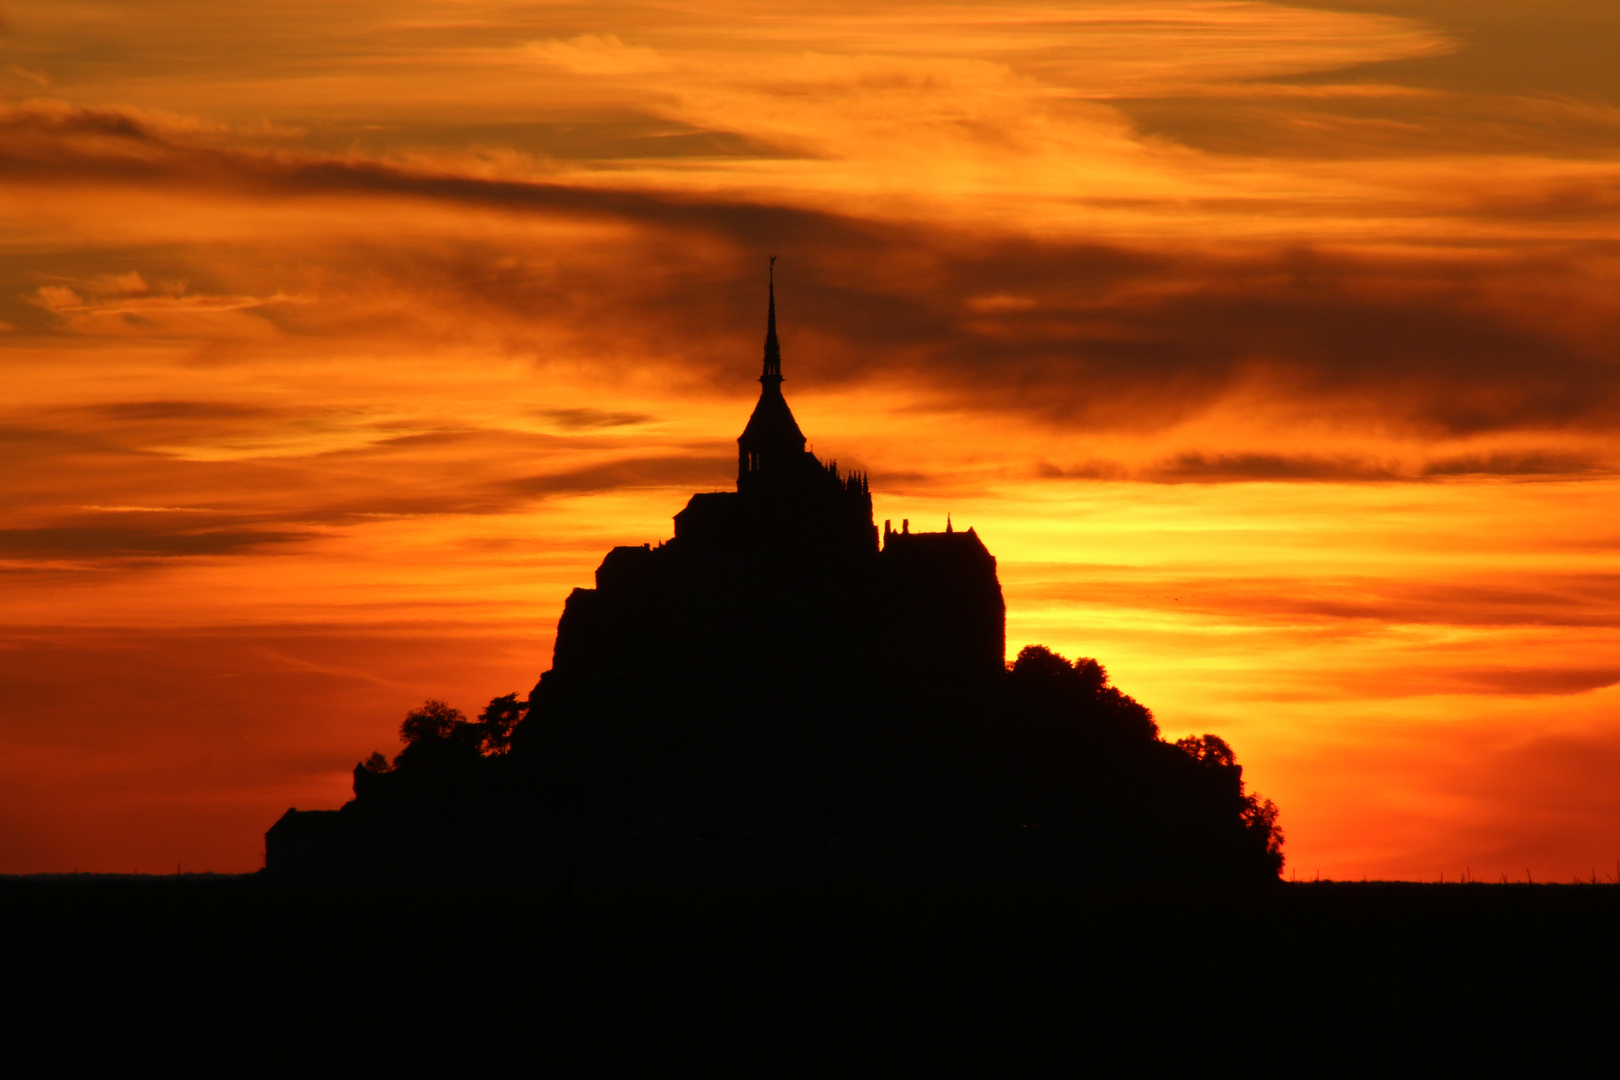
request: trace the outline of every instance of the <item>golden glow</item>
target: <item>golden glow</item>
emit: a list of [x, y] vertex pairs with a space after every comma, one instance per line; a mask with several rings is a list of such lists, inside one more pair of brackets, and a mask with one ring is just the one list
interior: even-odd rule
[[1215, 730], [1234, 741], [1252, 784], [1281, 803], [1291, 867], [1322, 876], [1584, 875], [1620, 851], [1620, 550], [1619, 341], [1620, 81], [1612, 73], [1620, 16], [1579, 0], [1219, 2], [502, 5], [474, 0], [341, 4], [33, 1], [10, 5], [0, 73], [0, 345], [4, 363], [0, 551], [0, 870], [256, 867], [262, 830], [287, 806], [338, 806], [354, 760], [389, 745], [404, 710], [436, 695], [470, 710], [543, 670], [562, 601], [613, 544], [660, 540], [689, 492], [729, 486], [759, 357], [764, 256], [777, 253], [787, 393], [820, 455], [871, 470], [879, 517], [976, 527], [1001, 562], [1013, 649], [1030, 640], [1097, 658], [1176, 735]]

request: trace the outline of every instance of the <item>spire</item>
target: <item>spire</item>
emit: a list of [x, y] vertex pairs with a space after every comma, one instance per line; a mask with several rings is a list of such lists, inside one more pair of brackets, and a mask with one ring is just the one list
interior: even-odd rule
[[771, 259], [768, 316], [760, 397], [739, 441], [739, 492], [747, 485], [758, 483], [764, 474], [778, 475], [784, 479], [790, 478], [806, 467], [806, 440], [783, 396], [780, 353], [776, 330], [774, 296], [774, 255]]
[[778, 386], [782, 380], [780, 351], [776, 329], [774, 298], [774, 268], [775, 256], [771, 256], [769, 267], [769, 292], [768, 323], [764, 349], [763, 372], [760, 381], [764, 383], [773, 382]]

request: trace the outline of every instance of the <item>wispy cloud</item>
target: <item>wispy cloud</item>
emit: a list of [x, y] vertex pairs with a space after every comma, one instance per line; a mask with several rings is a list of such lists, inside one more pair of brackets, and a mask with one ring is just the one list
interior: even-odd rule
[[[314, 257], [332, 264], [319, 303], [305, 278], [256, 295], [148, 287], [138, 269], [89, 285], [41, 284], [23, 296], [86, 334], [113, 325], [172, 334], [186, 329], [183, 320], [251, 312], [256, 335], [340, 315], [356, 323], [370, 306], [409, 296], [420, 302], [400, 312], [411, 330], [490, 338], [566, 332], [572, 347], [597, 355], [638, 355], [638, 366], [670, 364], [694, 374], [691, 344], [720, 336], [731, 352], [755, 332], [740, 305], [739, 252], [777, 247], [793, 250], [796, 320], [817, 336], [800, 369], [813, 379], [867, 379], [888, 372], [921, 378], [924, 389], [982, 408], [1032, 413], [1058, 424], [1134, 428], [1173, 425], [1238, 393], [1270, 395], [1353, 421], [1448, 436], [1492, 431], [1612, 428], [1620, 386], [1603, 343], [1620, 318], [1611, 293], [1593, 287], [1606, 258], [1598, 244], [1522, 252], [1351, 252], [1292, 245], [1217, 255], [1185, 246], [1098, 244], [1062, 238], [983, 238], [945, 226], [882, 222], [744, 200], [482, 176], [380, 161], [185, 146], [165, 141], [157, 174], [116, 181], [159, 190], [186, 179], [229, 196], [422, 200], [471, 213], [494, 209], [527, 217], [541, 230], [589, 219], [621, 232], [622, 263], [530, 234], [470, 243], [367, 237], [367, 253], [388, 250], [386, 263], [368, 257], [361, 279], [337, 282], [351, 256], [328, 248]], [[477, 310], [482, 318], [456, 328], [434, 323], [445, 308]], [[714, 352], [695, 369], [717, 382], [732, 363]], [[1558, 319], [1539, 319], [1533, 296], [1562, 296]], [[94, 156], [66, 165], [57, 179], [97, 175]], [[625, 272], [637, 261], [681, 269], [678, 278]], [[295, 303], [313, 308], [306, 314], [275, 310]]]

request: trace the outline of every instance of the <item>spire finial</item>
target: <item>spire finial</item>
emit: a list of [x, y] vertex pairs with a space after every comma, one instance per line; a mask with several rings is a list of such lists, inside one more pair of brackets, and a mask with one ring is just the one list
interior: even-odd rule
[[776, 329], [774, 298], [774, 264], [777, 258], [771, 255], [768, 269], [769, 283], [768, 323], [764, 349], [764, 361], [761, 382], [773, 380], [778, 384], [782, 381], [780, 351]]

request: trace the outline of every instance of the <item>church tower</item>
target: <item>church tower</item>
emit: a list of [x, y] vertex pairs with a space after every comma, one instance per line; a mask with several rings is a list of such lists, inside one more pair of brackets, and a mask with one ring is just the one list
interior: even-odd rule
[[774, 256], [770, 268], [768, 314], [760, 398], [739, 440], [738, 491], [745, 492], [794, 486], [806, 470], [807, 463], [806, 440], [782, 394], [781, 356], [776, 327], [774, 299]]

